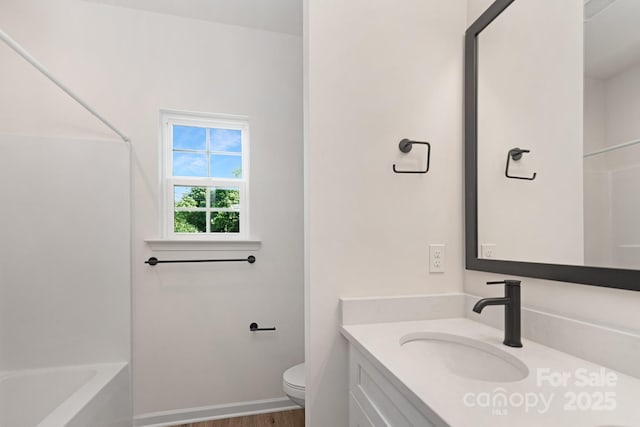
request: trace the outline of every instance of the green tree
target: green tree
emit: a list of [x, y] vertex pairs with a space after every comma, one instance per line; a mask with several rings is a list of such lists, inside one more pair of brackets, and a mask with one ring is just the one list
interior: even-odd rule
[[[174, 231], [183, 233], [206, 232], [206, 214], [204, 211], [190, 212], [179, 212], [175, 212]], [[214, 210], [211, 214], [210, 232], [220, 232], [235, 233], [239, 232], [239, 212], [215, 212]], [[238, 190], [230, 189], [216, 189], [212, 194], [212, 208], [231, 208], [240, 203], [240, 196]], [[180, 200], [175, 203], [175, 207], [189, 207], [206, 208], [206, 193], [207, 189], [204, 187], [192, 187], [190, 191], [182, 196]]]
[[[189, 233], [206, 231], [206, 212], [183, 212], [175, 212], [174, 231], [177, 232], [185, 232]], [[206, 206], [206, 187], [192, 187], [190, 191], [184, 194], [180, 200], [176, 202], [175, 207], [192, 207], [205, 208]]]

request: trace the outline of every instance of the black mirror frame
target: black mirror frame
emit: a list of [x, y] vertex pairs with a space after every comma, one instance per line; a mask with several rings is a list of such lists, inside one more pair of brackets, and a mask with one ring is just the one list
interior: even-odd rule
[[478, 231], [477, 216], [478, 200], [477, 177], [478, 168], [477, 161], [477, 120], [478, 96], [477, 91], [478, 51], [477, 36], [515, 0], [497, 0], [466, 30], [465, 38], [465, 190], [466, 269], [480, 271], [544, 279], [636, 291], [640, 291], [640, 270], [633, 270], [597, 267], [551, 264], [513, 261], [478, 259]]

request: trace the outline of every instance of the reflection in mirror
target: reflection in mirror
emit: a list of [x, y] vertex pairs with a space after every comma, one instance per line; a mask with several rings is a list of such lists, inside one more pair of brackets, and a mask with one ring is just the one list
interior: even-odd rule
[[584, 183], [585, 261], [587, 265], [608, 266], [621, 268], [640, 269], [640, 25], [640, 2], [636, 0], [598, 1], [592, 0], [585, 3], [584, 120]]
[[[640, 143], [635, 144], [640, 138], [640, 26], [640, 0], [516, 0], [478, 35], [478, 108], [477, 112], [478, 258], [556, 264], [640, 269]], [[509, 176], [531, 177], [536, 173], [535, 180], [511, 179], [504, 174], [508, 152], [517, 148], [530, 151], [509, 163]]]

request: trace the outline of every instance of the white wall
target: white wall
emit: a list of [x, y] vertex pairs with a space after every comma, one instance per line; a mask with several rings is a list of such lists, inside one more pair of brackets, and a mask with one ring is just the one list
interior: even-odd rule
[[[640, 226], [636, 219], [640, 210], [640, 203], [638, 187], [640, 180], [640, 144], [585, 158], [585, 256], [588, 265], [612, 266], [622, 268], [637, 268], [640, 264]], [[585, 152], [640, 139], [640, 124], [637, 119], [640, 112], [640, 65], [635, 65], [605, 79], [588, 79], [585, 88], [585, 138]]]
[[[611, 190], [611, 175], [608, 171], [590, 170], [584, 169], [584, 241], [585, 265], [594, 266], [614, 266], [613, 259], [613, 232]], [[585, 164], [590, 163], [586, 158]]]
[[[584, 197], [584, 257], [585, 265], [602, 266], [612, 266], [612, 230], [611, 213], [610, 176], [608, 172], [607, 156], [584, 157], [584, 181], [583, 185]], [[605, 86], [602, 80], [585, 76], [584, 81], [584, 144], [583, 153], [586, 154], [605, 147], [606, 143], [606, 105]]]
[[[134, 401], [136, 414], [281, 397], [281, 373], [288, 367], [303, 360], [302, 144], [302, 50], [301, 37], [187, 19], [73, 0], [7, 0], [0, 3], [0, 26], [24, 46], [132, 138], [135, 151], [134, 319]], [[142, 263], [149, 257], [218, 258], [251, 254], [243, 251], [166, 252], [153, 254], [143, 239], [159, 237], [159, 112], [160, 108], [248, 115], [251, 127], [251, 208], [253, 237], [263, 241], [255, 264], [162, 265], [152, 268]], [[47, 85], [25, 85], [18, 71], [2, 81], [3, 105], [0, 114], [16, 128], [30, 128], [29, 114], [36, 112], [53, 134], [110, 135], [90, 118], [76, 114], [73, 104], [54, 97]], [[276, 333], [252, 334], [247, 328], [252, 321], [279, 328]], [[53, 108], [53, 114], [40, 114], [45, 105]]]
[[[130, 361], [130, 213], [129, 182], [129, 151], [122, 141], [18, 136], [3, 134], [0, 124], [0, 189], [2, 196], [0, 207], [0, 287], [0, 371], [107, 362]], [[13, 64], [3, 50], [0, 54], [2, 64]]]
[[584, 154], [589, 153], [604, 147], [606, 143], [606, 118], [607, 120], [605, 86], [602, 80], [585, 76], [584, 79], [584, 136]]
[[[563, 1], [549, 0], [519, 0], [511, 5], [478, 36], [478, 238], [479, 244], [493, 244], [496, 259], [583, 265], [583, 182], [582, 133], [583, 111], [582, 0]], [[510, 161], [510, 175], [528, 177], [537, 173], [534, 181], [510, 179], [504, 176], [508, 150], [516, 147], [531, 150], [518, 161]], [[540, 22], [544, 22], [545, 31], [539, 31]]]
[[612, 239], [614, 247], [613, 252], [614, 265], [619, 268], [640, 269], [640, 225], [638, 219], [640, 215], [640, 164], [636, 166], [611, 172], [611, 193], [613, 233]]
[[[629, 68], [615, 76], [605, 81], [606, 129], [606, 138], [607, 146], [619, 144], [640, 138], [640, 124], [637, 119], [640, 109], [640, 100], [638, 96], [640, 92], [640, 63]], [[636, 161], [639, 159], [636, 154]]]
[[[537, 308], [571, 317], [638, 332], [640, 323], [640, 313], [637, 309], [640, 299], [640, 293], [630, 291], [535, 279], [523, 277], [522, 297], [524, 305]], [[505, 277], [503, 275], [472, 271], [466, 270], [464, 276], [464, 290], [469, 293], [481, 296], [496, 296], [496, 288], [484, 285], [487, 280], [494, 280]], [[468, 0], [468, 26], [491, 4], [491, 0]]]
[[[585, 78], [585, 153], [639, 139], [640, 135], [640, 124], [637, 119], [640, 109], [640, 64], [636, 64], [618, 73], [605, 78]], [[585, 169], [592, 171], [608, 171], [637, 166], [640, 161], [640, 150], [637, 146], [633, 146], [594, 156], [585, 159]]]
[[[367, 0], [347, 1], [306, 2], [307, 96], [306, 150], [308, 259], [306, 360], [307, 366], [307, 425], [314, 427], [343, 427], [347, 425], [347, 344], [339, 333], [338, 297], [453, 292], [461, 290], [462, 256], [462, 72], [465, 2]], [[425, 175], [399, 175], [391, 172], [393, 162], [404, 168], [419, 168], [424, 160], [424, 147], [416, 146], [408, 156], [398, 152], [398, 142], [404, 137], [432, 143], [431, 171]], [[446, 274], [429, 274], [427, 260], [428, 244], [446, 243]]]

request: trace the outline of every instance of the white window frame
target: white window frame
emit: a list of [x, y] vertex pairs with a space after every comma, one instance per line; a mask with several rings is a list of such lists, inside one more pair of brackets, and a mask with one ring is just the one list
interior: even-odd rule
[[[235, 115], [185, 112], [161, 110], [161, 184], [162, 190], [161, 205], [163, 238], [170, 240], [192, 240], [225, 241], [247, 240], [250, 236], [249, 227], [249, 177], [250, 173], [249, 150], [250, 138], [248, 117]], [[209, 128], [217, 128], [241, 130], [242, 178], [184, 177], [173, 177], [173, 125], [179, 125]], [[178, 233], [174, 231], [174, 189], [176, 185], [207, 187], [238, 187], [240, 194], [240, 210], [239, 233], [214, 233], [210, 232], [194, 233]], [[207, 220], [207, 228], [211, 224]]]

